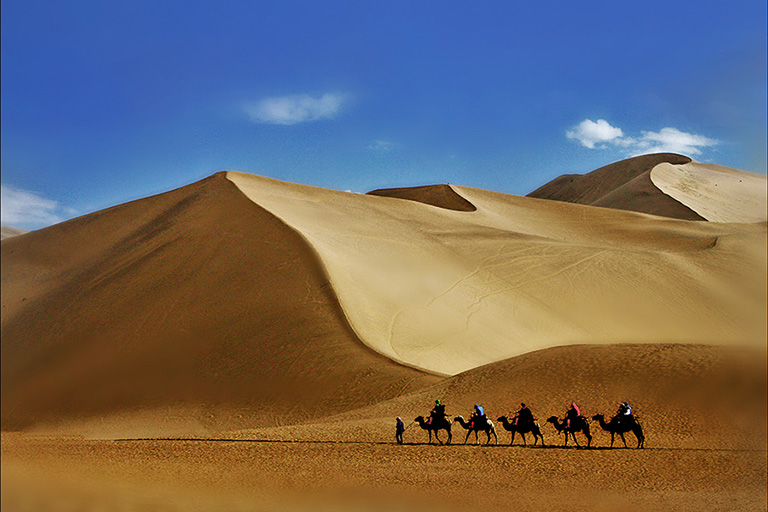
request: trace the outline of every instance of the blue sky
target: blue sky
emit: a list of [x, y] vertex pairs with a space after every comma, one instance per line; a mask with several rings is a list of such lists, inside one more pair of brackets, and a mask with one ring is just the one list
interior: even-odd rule
[[583, 173], [635, 154], [664, 150], [679, 151], [696, 159], [766, 174], [766, 102], [766, 0], [731, 2], [525, 2], [296, 2], [194, 2], [131, 2], [2, 0], [2, 224], [31, 229], [187, 184], [222, 170], [233, 169], [316, 186], [362, 192], [383, 187], [451, 183], [523, 195], [563, 173]]

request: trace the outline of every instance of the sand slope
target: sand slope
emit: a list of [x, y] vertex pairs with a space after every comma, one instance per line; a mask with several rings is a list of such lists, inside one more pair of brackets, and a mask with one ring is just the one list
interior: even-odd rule
[[100, 435], [100, 429], [114, 436], [198, 433], [236, 425], [276, 424], [305, 419], [370, 403], [372, 388], [378, 398], [391, 397], [435, 379], [396, 364], [364, 347], [348, 326], [313, 252], [299, 236], [245, 197], [221, 174], [169, 193], [133, 202], [2, 242], [2, 430], [48, 426], [62, 420], [61, 430]]
[[718, 165], [690, 162], [685, 164], [661, 163], [653, 168], [650, 175], [651, 180], [658, 189], [693, 210], [707, 220], [715, 222], [729, 222], [736, 223], [765, 222], [768, 218], [768, 211], [766, 207], [768, 192], [768, 182], [765, 175], [760, 175]]
[[765, 343], [766, 293], [766, 226], [754, 225], [692, 223], [616, 210], [512, 196], [463, 187], [452, 188], [478, 209], [471, 213], [391, 198], [364, 196], [295, 185], [238, 173], [227, 174], [247, 196], [303, 235], [318, 253], [351, 324], [365, 344], [390, 358], [431, 371], [453, 374], [537, 349], [576, 343]]
[[27, 232], [16, 228], [6, 226], [2, 226], [0, 229], [0, 240], [22, 234]]
[[[766, 332], [766, 225], [693, 222], [563, 202], [512, 196], [458, 186], [412, 188], [403, 198], [344, 193], [229, 172], [168, 193], [119, 206], [2, 242], [2, 430], [23, 429], [83, 433], [92, 436], [190, 435], [316, 420], [403, 396], [441, 381], [435, 374], [453, 375], [535, 351], [577, 344], [601, 345], [693, 343], [725, 346], [746, 345], [764, 347]], [[563, 396], [563, 388], [556, 386], [550, 396]]]
[[662, 192], [651, 179], [651, 172], [655, 166], [662, 163], [685, 164], [692, 162], [690, 158], [680, 155], [668, 153], [661, 153], [634, 157], [613, 163], [584, 175], [576, 175], [570, 174], [561, 176], [532, 192], [527, 196], [545, 199], [634, 211], [688, 220], [705, 220], [698, 213], [679, 201], [677, 197]]

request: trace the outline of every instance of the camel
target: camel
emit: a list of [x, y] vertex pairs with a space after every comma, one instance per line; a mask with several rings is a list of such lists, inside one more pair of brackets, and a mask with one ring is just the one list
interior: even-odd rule
[[610, 447], [613, 448], [615, 434], [618, 434], [621, 438], [626, 449], [627, 444], [623, 434], [631, 430], [637, 439], [637, 448], [644, 448], [644, 435], [640, 424], [633, 420], [633, 422], [622, 425], [617, 422], [615, 417], [608, 423], [605, 422], [604, 415], [600, 414], [596, 414], [591, 419], [598, 421], [603, 430], [610, 432], [611, 436], [611, 442]]
[[566, 422], [560, 423], [558, 416], [551, 416], [546, 421], [553, 424], [553, 425], [558, 431], [558, 433], [565, 432], [565, 441], [564, 446], [567, 446], [568, 436], [570, 434], [577, 446], [580, 446], [576, 437], [575, 433], [580, 431], [583, 432], [588, 441], [587, 446], [588, 448], [591, 444], [592, 435], [591, 437], [589, 426], [586, 420], [583, 416], [579, 416], [578, 419], [572, 421], [572, 426], [566, 427]]
[[444, 444], [439, 438], [438, 434], [439, 430], [446, 430], [448, 434], [448, 438], [446, 444], [450, 444], [452, 439], [451, 428], [451, 422], [446, 418], [435, 418], [431, 424], [427, 423], [423, 416], [418, 416], [415, 420], [423, 430], [427, 430], [429, 434], [429, 445], [432, 441], [432, 432], [434, 431], [435, 437], [440, 445]]
[[525, 424], [521, 423], [516, 425], [509, 421], [508, 416], [500, 416], [497, 421], [501, 422], [504, 429], [511, 432], [511, 437], [510, 446], [513, 445], [515, 434], [519, 432], [525, 445], [527, 445], [525, 434], [531, 432], [534, 436], [534, 447], [537, 443], [539, 438], [541, 438], [542, 446], [545, 446], [543, 436], [541, 433], [539, 423], [536, 421]]
[[481, 421], [476, 421], [472, 424], [465, 421], [461, 415], [454, 418], [454, 422], [458, 422], [463, 428], [468, 430], [464, 443], [465, 444], [473, 431], [475, 434], [476, 440], [475, 444], [479, 444], [478, 433], [480, 431], [484, 431], [488, 437], [486, 445], [490, 444], [491, 434], [494, 436], [496, 444], [498, 444], [498, 439], [493, 422], [489, 419], [487, 419], [484, 425]]

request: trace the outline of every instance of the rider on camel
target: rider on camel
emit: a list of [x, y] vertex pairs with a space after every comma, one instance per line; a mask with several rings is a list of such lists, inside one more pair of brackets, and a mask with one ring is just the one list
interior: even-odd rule
[[527, 407], [526, 403], [522, 402], [520, 408], [517, 412], [513, 420], [513, 425], [519, 425], [517, 424], [525, 425], [530, 424], [534, 422], [534, 418], [531, 410]]
[[432, 424], [432, 422], [436, 420], [439, 421], [446, 417], [445, 410], [445, 405], [443, 405], [439, 399], [436, 399], [434, 407], [430, 413], [430, 416], [426, 424]]
[[617, 424], [621, 425], [624, 424], [632, 424], [634, 421], [632, 410], [628, 402], [625, 401], [620, 405], [614, 418]]
[[470, 428], [474, 428], [473, 427], [476, 421], [481, 424], [487, 424], [487, 419], [483, 407], [475, 403], [473, 412], [470, 418]]
[[570, 408], [568, 410], [564, 419], [566, 428], [570, 429], [572, 420], [575, 422], [581, 415], [579, 407], [576, 403], [572, 403]]

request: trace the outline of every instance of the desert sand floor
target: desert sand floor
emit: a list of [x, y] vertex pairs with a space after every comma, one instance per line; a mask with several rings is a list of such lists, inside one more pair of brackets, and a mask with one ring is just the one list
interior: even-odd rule
[[460, 445], [444, 446], [417, 444], [399, 446], [385, 442], [279, 442], [215, 440], [169, 440], [93, 441], [4, 434], [2, 440], [2, 510], [7, 511], [69, 510], [236, 511], [267, 510], [346, 511], [459, 510], [474, 506], [505, 506], [520, 510], [584, 507], [594, 510], [766, 510], [766, 450], [626, 449], [590, 449]]

